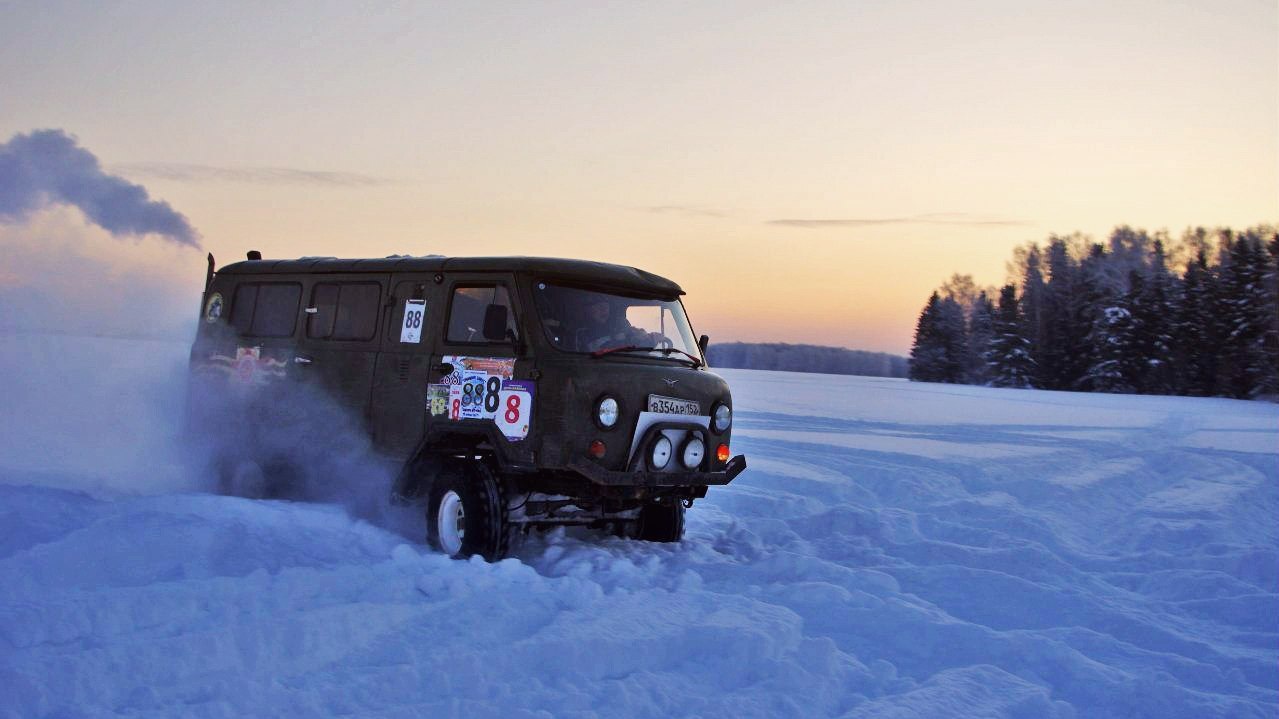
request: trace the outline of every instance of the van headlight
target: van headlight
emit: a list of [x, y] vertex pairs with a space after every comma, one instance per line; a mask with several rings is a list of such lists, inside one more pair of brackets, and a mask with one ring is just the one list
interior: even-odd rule
[[695, 435], [692, 436], [684, 443], [681, 454], [681, 460], [686, 469], [696, 470], [702, 463], [705, 453], [705, 445], [700, 438]]
[[732, 412], [730, 408], [727, 404], [719, 403], [713, 411], [713, 427], [717, 433], [722, 433], [728, 429], [731, 425], [732, 417]]
[[651, 467], [658, 470], [664, 469], [668, 465], [673, 453], [673, 446], [671, 440], [663, 435], [659, 435], [657, 439], [653, 442], [650, 452], [649, 462]]
[[606, 396], [598, 402], [596, 410], [596, 417], [601, 427], [606, 428], [611, 428], [616, 424], [619, 416], [619, 407], [618, 403], [614, 398]]

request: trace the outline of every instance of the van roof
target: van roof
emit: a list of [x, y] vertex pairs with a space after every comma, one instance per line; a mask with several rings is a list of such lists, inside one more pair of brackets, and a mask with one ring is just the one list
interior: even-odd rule
[[421, 257], [395, 256], [383, 258], [345, 259], [326, 257], [307, 257], [296, 259], [272, 259], [240, 261], [219, 269], [218, 274], [232, 275], [340, 273], [483, 272], [511, 272], [532, 273], [542, 278], [607, 289], [622, 289], [640, 292], [667, 299], [673, 299], [685, 293], [678, 284], [666, 278], [629, 266], [573, 259], [516, 256], [494, 257], [448, 257], [433, 255]]

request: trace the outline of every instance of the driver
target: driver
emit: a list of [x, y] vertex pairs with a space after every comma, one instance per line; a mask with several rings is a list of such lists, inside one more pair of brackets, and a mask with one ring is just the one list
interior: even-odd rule
[[631, 346], [647, 346], [656, 342], [660, 335], [646, 332], [631, 325], [622, 313], [614, 311], [613, 304], [607, 297], [596, 297], [586, 306], [583, 326], [577, 332], [577, 344], [580, 350], [592, 352], [612, 347]]

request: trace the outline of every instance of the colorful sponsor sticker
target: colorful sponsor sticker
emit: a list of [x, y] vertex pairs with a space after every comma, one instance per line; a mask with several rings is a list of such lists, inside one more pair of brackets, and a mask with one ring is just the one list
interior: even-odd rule
[[461, 390], [462, 394], [462, 402], [460, 416], [464, 419], [481, 419], [485, 417], [485, 396], [489, 375], [482, 371], [464, 370], [462, 374]]
[[442, 357], [443, 362], [452, 366], [452, 371], [440, 379], [438, 383], [428, 386], [428, 399], [433, 416], [447, 415], [450, 420], [475, 419], [493, 421], [509, 441], [520, 441], [528, 436], [533, 410], [534, 382], [513, 380], [515, 360], [510, 358], [476, 357], [447, 355]]
[[429, 384], [427, 390], [427, 403], [430, 416], [444, 416], [448, 414], [449, 408], [449, 385], [443, 384]]
[[462, 388], [460, 384], [449, 385], [448, 406], [448, 415], [450, 419], [455, 421], [461, 419], [462, 398]]
[[502, 379], [511, 379], [513, 375], [515, 362], [515, 358], [476, 357], [447, 355], [442, 358], [443, 362], [452, 365], [454, 369], [454, 374], [459, 374], [466, 371], [474, 371], [496, 376]]

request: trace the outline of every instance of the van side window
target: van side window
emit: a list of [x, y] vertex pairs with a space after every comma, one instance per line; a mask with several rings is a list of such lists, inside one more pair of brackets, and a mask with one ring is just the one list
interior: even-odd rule
[[230, 321], [240, 335], [255, 337], [290, 337], [294, 331], [302, 287], [295, 283], [246, 283], [238, 286], [233, 297]]
[[507, 288], [503, 285], [490, 284], [454, 288], [451, 304], [446, 337], [449, 343], [482, 343], [509, 342], [509, 338], [484, 337], [484, 325], [489, 306], [506, 307], [506, 332], [515, 332], [517, 326], [513, 308]]
[[375, 336], [381, 296], [381, 286], [377, 283], [317, 283], [313, 289], [311, 305], [317, 312], [309, 314], [307, 324], [307, 337], [315, 339], [326, 339], [342, 341], [367, 341]]

